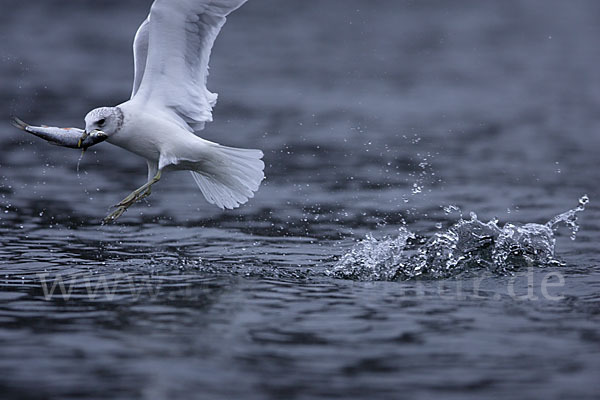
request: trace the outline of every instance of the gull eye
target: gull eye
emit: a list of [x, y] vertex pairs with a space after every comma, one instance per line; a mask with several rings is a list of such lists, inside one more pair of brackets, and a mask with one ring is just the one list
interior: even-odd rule
[[105, 124], [106, 120], [105, 119], [101, 119], [97, 121], [97, 125], [100, 127], [101, 127]]

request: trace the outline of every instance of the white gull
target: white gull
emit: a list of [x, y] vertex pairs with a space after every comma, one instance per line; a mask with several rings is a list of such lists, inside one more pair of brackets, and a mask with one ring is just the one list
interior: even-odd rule
[[115, 221], [131, 205], [150, 194], [151, 186], [159, 181], [163, 172], [173, 170], [189, 170], [207, 201], [223, 209], [233, 209], [251, 199], [264, 177], [263, 153], [259, 150], [231, 148], [205, 140], [196, 135], [212, 117], [212, 108], [216, 103], [218, 96], [207, 89], [208, 63], [213, 44], [228, 15], [244, 4], [247, 0], [155, 0], [147, 18], [138, 29], [134, 42], [135, 75], [132, 94], [129, 100], [115, 107], [103, 107], [92, 110], [85, 118], [87, 134], [100, 131], [108, 136], [108, 142], [125, 149], [146, 159], [148, 167], [148, 181], [116, 205], [116, 210], [105, 218], [105, 222]]

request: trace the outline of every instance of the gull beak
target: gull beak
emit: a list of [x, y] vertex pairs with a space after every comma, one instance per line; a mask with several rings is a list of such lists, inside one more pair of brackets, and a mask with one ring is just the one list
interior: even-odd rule
[[83, 143], [89, 136], [94, 135], [99, 139], [97, 140], [96, 140], [94, 144], [100, 143], [108, 138], [108, 135], [104, 132], [100, 130], [96, 129], [95, 129], [90, 132], [84, 131], [78, 142], [78, 148], [82, 148]]
[[90, 135], [95, 135], [102, 139], [103, 140], [104, 140], [109, 137], [108, 136], [104, 131], [96, 129], [91, 132], [90, 131]]
[[109, 136], [103, 131], [97, 131], [97, 138], [98, 138], [95, 144], [100, 143], [106, 140]]

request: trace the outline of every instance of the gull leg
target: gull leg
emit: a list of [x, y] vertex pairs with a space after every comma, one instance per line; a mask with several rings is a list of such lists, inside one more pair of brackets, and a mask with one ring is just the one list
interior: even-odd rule
[[153, 178], [148, 182], [139, 188], [134, 191], [115, 206], [117, 209], [106, 217], [103, 221], [104, 224], [109, 223], [114, 221], [120, 217], [129, 207], [138, 201], [150, 195], [151, 193], [151, 186], [159, 181], [161, 177], [162, 172], [160, 169]]
[[150, 182], [141, 187], [132, 192], [132, 193], [122, 200], [117, 204], [113, 207], [120, 207], [127, 206], [127, 207], [136, 202], [142, 198], [142, 196], [147, 196], [146, 194], [149, 188]]
[[[116, 207], [124, 206], [138, 196], [143, 193], [142, 197], [136, 200], [137, 201], [141, 199], [150, 195], [151, 190], [150, 189], [152, 184], [156, 183], [160, 177], [158, 168], [158, 164], [148, 161], [148, 183], [144, 185], [132, 193], [115, 206]], [[146, 188], [147, 193], [143, 192]]]
[[124, 207], [122, 206], [128, 207], [141, 199], [150, 195], [151, 191], [151, 186], [159, 181], [161, 177], [162, 171], [158, 171], [154, 177], [148, 182], [133, 192], [128, 196], [116, 205], [115, 207]]
[[151, 195], [151, 187], [148, 187], [144, 193], [142, 194], [141, 195], [138, 200], [139, 201]]

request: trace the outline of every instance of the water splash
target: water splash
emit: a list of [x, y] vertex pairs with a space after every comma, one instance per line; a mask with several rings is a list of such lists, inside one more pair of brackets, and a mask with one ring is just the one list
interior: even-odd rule
[[82, 151], [79, 158], [78, 159], [76, 169], [78, 179], [80, 176], [80, 165], [83, 158], [85, 154], [85, 150], [82, 150]]
[[589, 202], [589, 198], [586, 194], [579, 199], [579, 205], [574, 209], [568, 211], [564, 213], [560, 214], [549, 221], [546, 226], [554, 231], [556, 231], [560, 225], [560, 222], [566, 224], [571, 230], [571, 240], [575, 240], [579, 227], [577, 223], [577, 213], [584, 211], [586, 206]]
[[471, 213], [469, 220], [462, 219], [446, 230], [435, 234], [429, 240], [418, 242], [414, 234], [404, 228], [400, 229], [398, 236], [393, 238], [376, 239], [370, 234], [339, 260], [333, 268], [327, 271], [327, 275], [339, 278], [359, 280], [405, 280], [419, 278], [440, 279], [484, 269], [503, 275], [531, 266], [558, 265], [562, 264], [555, 256], [555, 232], [563, 224], [571, 229], [573, 240], [579, 228], [577, 224], [577, 214], [584, 211], [589, 199], [586, 195], [579, 200], [579, 206], [555, 217], [545, 224], [528, 223], [523, 225], [508, 223], [499, 228], [497, 219], [487, 222], [480, 221], [475, 213]]
[[325, 271], [328, 275], [347, 279], [366, 280], [394, 280], [398, 265], [403, 265], [405, 257], [405, 251], [409, 240], [414, 238], [414, 235], [405, 228], [400, 228], [397, 238], [387, 238], [379, 240], [369, 234], [348, 253], [341, 258], [332, 270]]

